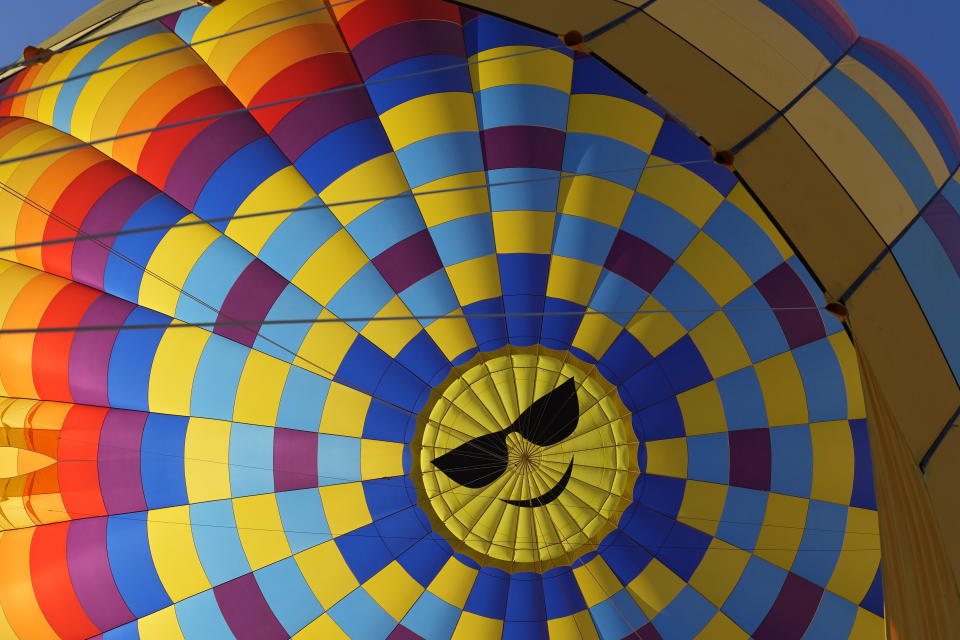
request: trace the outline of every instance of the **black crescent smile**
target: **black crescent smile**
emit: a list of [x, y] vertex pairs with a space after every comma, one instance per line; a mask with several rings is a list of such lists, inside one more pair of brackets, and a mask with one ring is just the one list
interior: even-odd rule
[[573, 458], [571, 458], [566, 471], [563, 476], [554, 487], [545, 493], [537, 497], [524, 500], [516, 500], [500, 499], [504, 502], [518, 507], [533, 508], [543, 506], [557, 498], [565, 489], [570, 479], [572, 471]]

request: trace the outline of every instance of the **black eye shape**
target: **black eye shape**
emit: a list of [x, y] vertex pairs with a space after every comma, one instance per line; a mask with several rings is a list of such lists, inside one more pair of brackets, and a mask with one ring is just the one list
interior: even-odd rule
[[526, 409], [510, 427], [499, 432], [479, 436], [434, 459], [433, 464], [455, 482], [463, 486], [476, 489], [484, 487], [497, 479], [505, 472], [508, 460], [506, 438], [508, 434], [516, 432], [537, 446], [550, 446], [560, 442], [575, 431], [579, 417], [579, 406], [575, 381], [571, 378], [537, 400]]

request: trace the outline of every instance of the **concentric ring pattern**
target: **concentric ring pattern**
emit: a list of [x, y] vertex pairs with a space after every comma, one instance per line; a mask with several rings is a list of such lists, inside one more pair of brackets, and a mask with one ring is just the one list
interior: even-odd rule
[[[839, 323], [823, 312], [823, 293], [749, 193], [700, 140], [595, 58], [565, 49], [554, 37], [435, 0], [367, 0], [326, 7], [314, 0], [227, 0], [215, 8], [197, 7], [61, 53], [3, 82], [0, 106], [0, 244], [9, 245], [155, 226], [151, 231], [17, 249], [0, 255], [0, 316], [4, 328], [81, 327], [76, 331], [0, 335], [3, 446], [0, 515], [0, 636], [30, 638], [490, 638], [800, 638], [875, 637], [883, 623], [877, 519], [862, 395], [853, 348]], [[601, 539], [553, 554], [547, 567], [458, 551], [414, 485], [419, 416], [457, 368], [501, 354], [564, 357], [623, 404], [637, 452], [630, 488]], [[524, 493], [529, 506], [505, 505], [518, 518], [546, 508]], [[503, 438], [559, 438], [529, 426]], [[269, 324], [282, 319], [317, 319], [305, 324]], [[536, 397], [516, 404], [514, 422]]]

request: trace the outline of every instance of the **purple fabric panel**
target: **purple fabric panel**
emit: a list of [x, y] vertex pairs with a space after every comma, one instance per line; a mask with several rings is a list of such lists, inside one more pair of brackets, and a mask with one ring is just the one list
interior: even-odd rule
[[442, 268], [442, 263], [428, 229], [423, 230], [407, 238], [388, 249], [372, 260], [373, 264], [396, 293], [399, 293], [418, 281]]
[[799, 0], [796, 4], [800, 5], [806, 13], [825, 29], [841, 48], [846, 49], [857, 37], [857, 31], [845, 13], [835, 4], [834, 0]]
[[631, 634], [621, 640], [662, 640], [662, 637], [653, 625], [653, 622], [649, 622]]
[[147, 509], [142, 485], [140, 452], [143, 432], [147, 414], [141, 412], [118, 409], [112, 409], [106, 415], [101, 432], [98, 449], [98, 470], [101, 491], [107, 513], [112, 514], [141, 511]]
[[617, 234], [604, 265], [606, 269], [623, 277], [648, 292], [652, 292], [669, 270], [673, 263], [671, 258], [645, 241], [621, 230]]
[[174, 31], [181, 12], [177, 12], [166, 16], [158, 20], [172, 31]]
[[[241, 273], [227, 295], [218, 315], [217, 321], [263, 321], [287, 284], [286, 280], [259, 260], [255, 259]], [[214, 332], [249, 347], [254, 344], [258, 329], [257, 325], [217, 327]]]
[[287, 640], [289, 636], [275, 616], [266, 601], [253, 575], [248, 573], [240, 577], [215, 587], [213, 591], [224, 618], [237, 640], [270, 640], [275, 638], [279, 640]]
[[[108, 375], [110, 359], [118, 331], [88, 331], [76, 333], [72, 342], [68, 367], [68, 378], [72, 400], [76, 403], [103, 406], [109, 406], [108, 393]], [[100, 296], [89, 306], [78, 326], [115, 325], [122, 325], [134, 308], [133, 304], [105, 294]]]
[[431, 55], [445, 55], [466, 58], [466, 54], [461, 26], [447, 21], [437, 20], [414, 20], [400, 23], [375, 32], [352, 48], [352, 55], [361, 74], [365, 80], [379, 71], [398, 62], [412, 58]]
[[769, 429], [759, 429], [737, 430], [728, 432], [730, 459], [730, 485], [765, 491], [770, 491], [770, 486], [772, 459]]
[[800, 640], [811, 623], [818, 608], [824, 589], [794, 573], [789, 573], [773, 605], [753, 635], [756, 640]]
[[407, 628], [399, 624], [387, 638], [387, 640], [424, 640], [423, 637]]
[[810, 343], [826, 336], [826, 331], [817, 304], [801, 279], [787, 263], [782, 263], [754, 284], [770, 306], [776, 309], [775, 314], [791, 349]]
[[67, 554], [69, 574], [79, 602], [90, 619], [99, 629], [110, 629], [128, 622], [135, 618], [121, 597], [110, 568], [107, 551], [107, 518], [101, 517], [75, 520], [70, 523], [67, 538]]
[[960, 215], [943, 195], [938, 194], [924, 210], [921, 215], [924, 221], [928, 224], [947, 254], [955, 270], [960, 275]]
[[481, 141], [486, 169], [490, 170], [515, 167], [548, 169], [560, 171], [562, 167], [565, 132], [545, 127], [517, 125], [491, 128], [481, 131]]
[[318, 487], [318, 437], [315, 433], [283, 428], [274, 428], [274, 456], [273, 460], [275, 491], [283, 491]]
[[[80, 234], [92, 234], [122, 229], [132, 215], [146, 202], [157, 194], [156, 189], [141, 178], [131, 175], [116, 184], [105, 192], [91, 207], [80, 227]], [[105, 268], [114, 237], [105, 237], [96, 242], [87, 241], [76, 243], [73, 251], [71, 268], [73, 280], [102, 290]]]
[[184, 149], [171, 169], [163, 189], [166, 193], [187, 208], [192, 209], [204, 186], [217, 169], [238, 150], [264, 136], [263, 131], [250, 115], [243, 113], [220, 118], [201, 131]]
[[363, 119], [378, 117], [364, 87], [326, 94], [308, 99], [291, 110], [272, 130], [270, 135], [284, 154], [292, 161], [296, 161], [305, 151], [322, 138], [338, 128]]

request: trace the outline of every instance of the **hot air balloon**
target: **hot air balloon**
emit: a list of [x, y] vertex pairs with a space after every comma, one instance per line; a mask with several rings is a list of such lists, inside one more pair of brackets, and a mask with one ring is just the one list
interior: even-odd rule
[[105, 1], [3, 73], [0, 92], [0, 638], [464, 639], [469, 638], [731, 639], [946, 638], [960, 625], [955, 497], [960, 354], [952, 312], [959, 297], [960, 132], [934, 87], [900, 54], [862, 37], [832, 0], [522, 2], [414, 0], [231, 0], [210, 3]]

